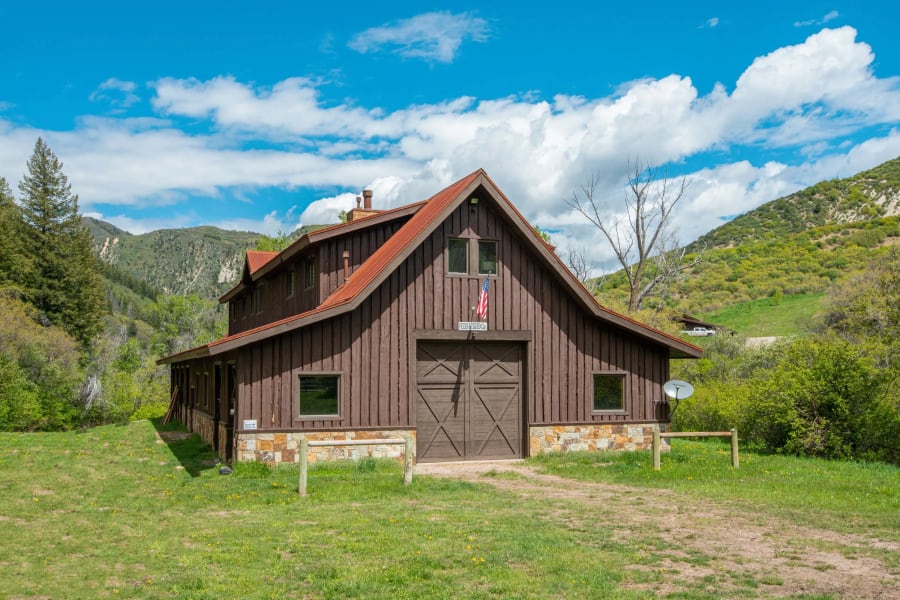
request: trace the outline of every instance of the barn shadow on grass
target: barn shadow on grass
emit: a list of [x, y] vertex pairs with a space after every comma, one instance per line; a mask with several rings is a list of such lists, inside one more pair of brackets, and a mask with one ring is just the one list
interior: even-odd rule
[[165, 443], [187, 473], [196, 478], [204, 471], [217, 468], [221, 462], [214, 452], [209, 444], [204, 441], [195, 433], [187, 431], [184, 426], [176, 422], [163, 425], [161, 417], [151, 420], [160, 441]]

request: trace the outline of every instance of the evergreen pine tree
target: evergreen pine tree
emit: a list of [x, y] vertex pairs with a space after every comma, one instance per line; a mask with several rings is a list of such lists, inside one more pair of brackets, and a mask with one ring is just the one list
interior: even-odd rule
[[23, 246], [32, 263], [26, 282], [28, 299], [52, 322], [59, 325], [86, 346], [100, 330], [104, 301], [103, 286], [96, 259], [91, 249], [92, 239], [78, 212], [78, 197], [72, 193], [67, 178], [62, 171], [62, 164], [42, 139], [38, 138], [32, 156], [27, 163], [27, 171], [19, 185], [23, 222]]
[[0, 176], [0, 289], [5, 289], [22, 282], [22, 278], [28, 270], [27, 262], [22, 252], [21, 241], [21, 214], [18, 207], [15, 203], [10, 187], [4, 178]]

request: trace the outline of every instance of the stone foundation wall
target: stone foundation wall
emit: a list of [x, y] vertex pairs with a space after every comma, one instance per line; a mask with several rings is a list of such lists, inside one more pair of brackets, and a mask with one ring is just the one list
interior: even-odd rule
[[[653, 431], [665, 431], [656, 422], [646, 424], [606, 424], [535, 426], [530, 427], [530, 440], [529, 455], [534, 456], [552, 452], [611, 450], [651, 450]], [[662, 439], [662, 451], [668, 450], [668, 440]]]
[[[405, 439], [407, 435], [415, 438], [415, 430], [378, 430], [376, 431], [330, 431], [275, 433], [259, 433], [247, 432], [235, 434], [237, 439], [237, 451], [235, 459], [239, 461], [254, 461], [270, 463], [299, 463], [299, 440], [301, 435], [305, 436], [309, 441], [381, 439], [390, 438]], [[308, 462], [336, 460], [357, 460], [368, 457], [402, 459], [404, 452], [404, 445], [355, 445], [343, 446], [310, 447], [307, 458]], [[415, 442], [412, 449], [415, 453]]]
[[201, 439], [211, 445], [213, 444], [215, 423], [214, 418], [198, 410], [190, 410], [189, 419], [187, 426], [189, 430], [199, 435]]

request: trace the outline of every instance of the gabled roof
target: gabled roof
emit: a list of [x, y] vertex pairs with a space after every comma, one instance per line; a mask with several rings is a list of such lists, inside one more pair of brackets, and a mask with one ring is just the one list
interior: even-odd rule
[[251, 276], [280, 253], [272, 251], [260, 251], [248, 250], [246, 253], [246, 262], [249, 273]]
[[[388, 210], [381, 210], [376, 214], [329, 226], [321, 228], [303, 235], [281, 252], [277, 252], [257, 268], [249, 272], [250, 278], [247, 282], [244, 278], [233, 288], [218, 299], [220, 303], [228, 302], [246, 288], [246, 284], [260, 279], [273, 269], [282, 264], [307, 248], [332, 238], [341, 236], [376, 225], [406, 217], [414, 213], [424, 205], [423, 201]], [[252, 251], [248, 251], [248, 261]]]
[[[225, 352], [324, 320], [352, 310], [361, 304], [459, 205], [479, 189], [484, 189], [495, 201], [496, 206], [509, 222], [531, 246], [556, 276], [558, 282], [568, 289], [590, 313], [605, 321], [669, 348], [672, 357], [698, 357], [703, 353], [701, 348], [601, 306], [561, 260], [542, 239], [494, 183], [482, 168], [449, 186], [423, 202], [396, 210], [415, 208], [413, 216], [392, 236], [355, 270], [344, 284], [338, 288], [315, 309], [249, 330], [228, 336], [203, 346], [161, 359], [160, 362], [173, 362]], [[382, 214], [368, 219], [381, 219]]]

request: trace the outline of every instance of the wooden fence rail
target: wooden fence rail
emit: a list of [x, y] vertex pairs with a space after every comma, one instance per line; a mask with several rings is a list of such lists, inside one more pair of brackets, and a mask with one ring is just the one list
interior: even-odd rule
[[361, 445], [404, 445], [404, 485], [410, 485], [412, 478], [413, 438], [409, 435], [405, 439], [397, 438], [374, 439], [310, 441], [303, 435], [300, 440], [300, 466], [298, 486], [298, 492], [300, 496], [307, 496], [308, 464], [308, 447], [350, 446]]
[[653, 432], [652, 450], [653, 452], [653, 470], [661, 470], [660, 462], [661, 440], [663, 438], [711, 437], [731, 437], [731, 451], [732, 465], [735, 469], [739, 467], [739, 461], [738, 438], [736, 429], [732, 429], [727, 432], [678, 432], [660, 433], [658, 430]]

